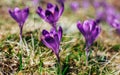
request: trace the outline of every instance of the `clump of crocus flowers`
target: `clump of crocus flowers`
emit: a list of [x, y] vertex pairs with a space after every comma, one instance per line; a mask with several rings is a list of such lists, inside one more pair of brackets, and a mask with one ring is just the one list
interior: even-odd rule
[[63, 1], [65, 0], [56, 0], [61, 4], [61, 8], [57, 8], [59, 7], [56, 5], [54, 5], [50, 3], [47, 4], [47, 9], [45, 11], [40, 7], [38, 7], [37, 12], [38, 15], [52, 26], [51, 30], [50, 31], [49, 33], [47, 30], [43, 30], [42, 32], [42, 36], [40, 38], [44, 45], [51, 49], [54, 53], [56, 55], [58, 63], [57, 61], [57, 66], [58, 64], [57, 68], [58, 66], [57, 73], [61, 75], [60, 64], [60, 58], [59, 54], [60, 50], [60, 44], [62, 37], [62, 32], [63, 34], [62, 27], [59, 27], [57, 30], [57, 22], [62, 14], [64, 10], [64, 2]]
[[56, 5], [54, 5], [50, 3], [47, 4], [47, 8], [48, 9], [44, 10], [40, 7], [38, 7], [37, 12], [38, 15], [52, 26], [51, 30], [50, 31], [49, 33], [47, 30], [43, 30], [42, 32], [42, 36], [40, 37], [42, 42], [49, 48], [52, 49], [52, 50], [55, 54], [58, 60], [58, 62], [60, 62], [59, 53], [60, 47], [60, 43], [62, 36], [62, 27], [59, 27], [57, 30], [57, 22], [62, 14], [64, 10], [64, 4], [63, 0], [56, 0], [61, 4], [61, 8], [60, 8]]
[[[108, 4], [107, 1], [101, 0], [103, 1], [98, 1], [100, 2], [96, 1], [94, 2], [94, 6], [96, 10], [96, 15], [97, 19], [101, 20], [99, 21], [104, 21], [108, 23], [109, 25], [115, 29], [116, 29], [116, 30], [120, 35], [120, 24], [119, 19], [120, 21], [120, 15], [115, 9], [112, 5]], [[101, 9], [102, 7], [102, 11]]]
[[99, 25], [98, 25], [97, 21], [93, 20], [85, 20], [82, 24], [80, 21], [77, 23], [77, 27], [84, 37], [85, 38], [85, 42], [86, 48], [85, 47], [86, 56], [86, 60], [87, 58], [86, 64], [88, 64], [88, 60], [89, 52], [90, 52], [89, 48], [93, 43], [100, 33], [101, 30]]
[[22, 41], [22, 33], [23, 27], [25, 22], [28, 17], [29, 13], [29, 8], [20, 9], [17, 7], [13, 10], [11, 10], [10, 8], [9, 13], [14, 20], [18, 23], [20, 30], [20, 41]]

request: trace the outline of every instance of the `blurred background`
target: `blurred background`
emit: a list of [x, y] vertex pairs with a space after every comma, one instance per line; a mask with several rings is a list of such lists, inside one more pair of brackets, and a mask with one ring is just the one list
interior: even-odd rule
[[[34, 31], [34, 30], [39, 28], [40, 30], [41, 28], [40, 32], [43, 29], [50, 29], [50, 25], [44, 21], [36, 14], [36, 10], [38, 6], [40, 6], [44, 8], [45, 10], [46, 8], [46, 4], [50, 2], [51, 3], [59, 5], [56, 0], [0, 0], [0, 38], [4, 37], [5, 36], [10, 33], [10, 34], [14, 34], [19, 33], [18, 30], [19, 28], [17, 24], [11, 17], [8, 12], [9, 9], [15, 9], [13, 8], [18, 7], [22, 9], [25, 7], [29, 7], [30, 9], [30, 14], [28, 19], [27, 20], [27, 21], [24, 26], [24, 32]], [[81, 21], [83, 21], [87, 19], [96, 19], [97, 15], [97, 10], [98, 12], [100, 11], [96, 9], [100, 9], [101, 12], [101, 8], [96, 8], [95, 4], [96, 5], [98, 5], [94, 2], [100, 2], [102, 3], [101, 6], [106, 2], [107, 2], [107, 4], [111, 6], [115, 9], [118, 14], [120, 10], [120, 1], [118, 0], [64, 0], [65, 8], [64, 12], [58, 23], [58, 25], [61, 25], [63, 27], [64, 31], [64, 33], [69, 33], [67, 34], [71, 33], [78, 32], [77, 28], [76, 27], [76, 22], [80, 20]], [[110, 34], [111, 37], [111, 35], [109, 31], [111, 28], [109, 27], [107, 23], [102, 22], [105, 23], [101, 25], [103, 25], [107, 24], [107, 25], [107, 26], [103, 27], [103, 30], [109, 30], [107, 31], [108, 33], [106, 34]], [[104, 10], [102, 11], [106, 11], [108, 10]], [[104, 8], [103, 6], [102, 9]], [[105, 13], [104, 15], [106, 15]]]

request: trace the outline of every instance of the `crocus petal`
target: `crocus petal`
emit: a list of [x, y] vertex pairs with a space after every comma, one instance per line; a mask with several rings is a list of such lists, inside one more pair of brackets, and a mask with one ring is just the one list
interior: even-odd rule
[[19, 24], [20, 25], [22, 21], [20, 20], [22, 20], [21, 17], [22, 19], [21, 14], [21, 10], [20, 9], [16, 7], [13, 11], [11, 10], [9, 10], [10, 15], [16, 20]]
[[[92, 33], [93, 36], [90, 38], [92, 38], [92, 42], [97, 38], [101, 30], [100, 27], [96, 27], [96, 28]], [[93, 37], [94, 37], [94, 38], [93, 39]]]
[[56, 53], [57, 47], [56, 41], [55, 41], [54, 37], [50, 36], [46, 36], [43, 40], [43, 42], [48, 48], [52, 49], [54, 53]]
[[48, 34], [50, 33], [46, 30], [43, 30], [42, 33], [43, 37], [44, 36]]
[[45, 19], [45, 13], [41, 7], [38, 7], [38, 8], [36, 12], [41, 18]]
[[96, 22], [92, 20], [86, 20], [85, 22], [84, 20], [83, 27], [83, 28], [85, 32], [90, 34], [95, 28], [96, 24]]
[[55, 9], [55, 5], [54, 5], [50, 3], [48, 3], [47, 6], [47, 10], [48, 10], [53, 13], [54, 13]]
[[84, 20], [83, 27], [84, 30], [87, 34], [90, 30], [90, 25], [88, 20], [86, 20], [85, 22]]
[[25, 22], [28, 17], [29, 12], [29, 8], [25, 8], [24, 10], [23, 8], [22, 14], [23, 22]]
[[60, 4], [61, 6], [59, 12], [59, 16], [61, 16], [64, 10], [64, 1], [66, 0], [57, 0]]
[[59, 13], [59, 9], [57, 5], [56, 5], [54, 13], [54, 17], [57, 22], [58, 18], [59, 16], [60, 18]]
[[54, 23], [54, 18], [53, 13], [48, 10], [46, 10], [45, 13], [47, 19], [50, 23]]
[[48, 2], [47, 7], [48, 9], [54, 7], [53, 4], [49, 3]]
[[13, 19], [14, 17], [14, 21], [15, 19], [18, 23], [19, 21], [16, 16], [12, 10], [9, 10], [9, 14], [10, 14]]
[[[53, 48], [51, 46], [48, 42], [47, 44], [47, 40], [46, 42], [44, 35], [43, 37], [42, 35], [41, 40], [44, 44], [46, 46], [51, 49]], [[46, 38], [47, 38], [47, 37], [46, 36]], [[49, 38], [48, 37], [48, 39], [49, 39]]]
[[90, 26], [90, 32], [92, 32], [95, 28], [97, 25], [98, 24], [100, 24], [93, 20], [89, 20], [91, 21]]
[[86, 33], [85, 32], [83, 29], [83, 27], [81, 23], [80, 24], [80, 20], [77, 24], [77, 27], [81, 33], [85, 36]]
[[56, 48], [55, 53], [58, 54], [59, 52], [59, 44], [60, 46], [59, 35], [58, 34], [54, 34], [54, 39], [56, 43]]
[[23, 20], [22, 15], [22, 11], [18, 8], [17, 7], [14, 9], [14, 13], [17, 18], [17, 19], [20, 24], [20, 26], [23, 21], [22, 18]]

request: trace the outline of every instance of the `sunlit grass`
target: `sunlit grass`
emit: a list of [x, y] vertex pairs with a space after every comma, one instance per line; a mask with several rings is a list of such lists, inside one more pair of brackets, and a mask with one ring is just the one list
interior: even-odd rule
[[[56, 74], [56, 68], [57, 70], [56, 61], [57, 61], [55, 56], [50, 49], [46, 48], [41, 42], [38, 38], [37, 31], [30, 33], [25, 33], [23, 37], [23, 44], [22, 48], [21, 48], [23, 52], [22, 55], [22, 62], [23, 66], [22, 70], [19, 70], [19, 56], [20, 46], [18, 40], [19, 37], [15, 35], [14, 34], [7, 37], [6, 40], [2, 41], [2, 43], [0, 43], [1, 53], [1, 60], [3, 64], [2, 66], [8, 65], [8, 66], [1, 69], [1, 72], [8, 72], [3, 69], [9, 69], [12, 73], [16, 72], [16, 74], [20, 72], [19, 71], [23, 73], [24, 74], [35, 74], [33, 73], [42, 74]], [[118, 52], [119, 52], [119, 45], [116, 45], [114, 46], [109, 49], [109, 47], [110, 46], [105, 46], [98, 40], [95, 42], [94, 43], [91, 48], [91, 51], [89, 59], [89, 64], [90, 65], [86, 66], [85, 61], [86, 60], [84, 48], [84, 43], [83, 38], [81, 35], [81, 34], [76, 33], [75, 37], [74, 35], [73, 37], [72, 34], [68, 36], [69, 35], [64, 35], [62, 40], [61, 47], [60, 56], [62, 73], [63, 75], [70, 74], [88, 75], [89, 74], [100, 74], [104, 75], [113, 74], [112, 69], [112, 62], [108, 56], [107, 57], [106, 53], [111, 53], [108, 51], [112, 49], [113, 49]], [[6, 63], [11, 61], [15, 61], [17, 62], [8, 63]], [[108, 65], [104, 65], [109, 62], [107, 61], [110, 61]], [[112, 58], [113, 55], [109, 56]], [[14, 66], [11, 65], [15, 64], [14, 65]], [[75, 38], [76, 37], [78, 38]], [[100, 54], [101, 53], [103, 54]]]

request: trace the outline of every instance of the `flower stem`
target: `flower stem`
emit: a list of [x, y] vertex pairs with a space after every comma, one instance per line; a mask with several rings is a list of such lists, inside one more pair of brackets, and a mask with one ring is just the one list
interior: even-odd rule
[[57, 57], [57, 73], [58, 75], [62, 75], [61, 69], [60, 58], [58, 54]]
[[22, 70], [23, 66], [22, 61], [22, 52], [23, 54], [22, 49], [22, 40], [20, 40], [20, 45], [19, 58], [19, 64], [20, 62], [19, 70]]
[[57, 74], [59, 75], [63, 74], [61, 72], [61, 66], [60, 62], [57, 62]]
[[19, 34], [20, 38], [20, 46], [22, 42], [22, 27], [20, 27], [20, 36]]
[[21, 26], [23, 25], [20, 25], [19, 24], [20, 29], [20, 35], [19, 33], [20, 38], [20, 42], [18, 43], [20, 43], [20, 47], [19, 56], [19, 64], [20, 62], [19, 70], [22, 70], [23, 66], [22, 61], [22, 47], [23, 43], [22, 38], [22, 28], [24, 27], [20, 27]]
[[59, 55], [55, 55], [57, 56], [57, 62], [60, 63], [60, 59]]
[[89, 47], [86, 47], [85, 51], [86, 57], [86, 66], [88, 66], [88, 62], [89, 52]]
[[53, 23], [52, 25], [55, 30], [57, 31], [56, 23]]
[[22, 70], [23, 67], [22, 62], [22, 52], [20, 50], [19, 57], [19, 64], [20, 62], [19, 70]]

